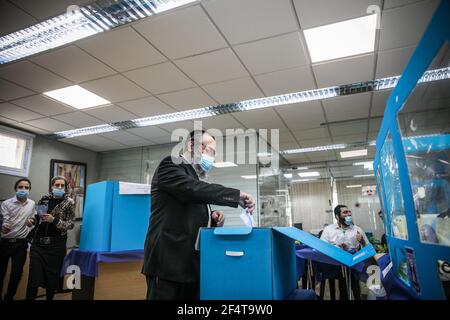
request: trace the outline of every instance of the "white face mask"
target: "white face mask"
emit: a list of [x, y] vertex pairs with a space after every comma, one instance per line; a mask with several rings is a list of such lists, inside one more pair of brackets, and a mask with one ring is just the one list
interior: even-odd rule
[[202, 153], [201, 157], [200, 162], [199, 164], [203, 171], [206, 172], [210, 171], [213, 165], [215, 158], [209, 155]]

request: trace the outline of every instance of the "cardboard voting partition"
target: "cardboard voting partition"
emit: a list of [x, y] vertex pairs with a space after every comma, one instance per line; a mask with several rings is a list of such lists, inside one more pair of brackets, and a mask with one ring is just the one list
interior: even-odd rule
[[200, 299], [209, 300], [247, 299], [256, 300], [284, 299], [297, 288], [295, 246], [295, 240], [300, 241], [331, 257], [349, 267], [374, 255], [375, 251], [370, 244], [353, 255], [343, 250], [325, 242], [308, 233], [295, 228], [247, 228], [206, 228], [201, 230], [200, 239]]
[[106, 251], [111, 252], [143, 249], [146, 233], [148, 228], [150, 213], [150, 194], [132, 194], [129, 192], [121, 194], [119, 188], [119, 182], [115, 181], [103, 181], [88, 186], [81, 230], [80, 251], [97, 251], [102, 252]]

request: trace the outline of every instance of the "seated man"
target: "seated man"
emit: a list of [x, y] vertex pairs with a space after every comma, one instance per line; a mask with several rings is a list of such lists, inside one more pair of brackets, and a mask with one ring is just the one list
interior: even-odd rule
[[[353, 224], [352, 216], [351, 212], [346, 205], [337, 205], [334, 210], [334, 212], [337, 222], [336, 224], [329, 225], [325, 227], [321, 235], [321, 239], [341, 248], [348, 251], [354, 252], [359, 250], [370, 242], [369, 241], [363, 230], [359, 227]], [[347, 299], [347, 290], [345, 280], [342, 275], [336, 278], [339, 280], [339, 285], [340, 299], [343, 300]], [[359, 283], [352, 272], [351, 282], [353, 294], [356, 300], [360, 299]]]

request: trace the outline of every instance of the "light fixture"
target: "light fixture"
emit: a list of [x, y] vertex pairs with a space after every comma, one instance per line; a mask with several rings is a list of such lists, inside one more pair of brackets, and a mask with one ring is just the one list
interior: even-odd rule
[[304, 33], [308, 49], [313, 63], [340, 58], [370, 52], [374, 51], [377, 19], [377, 14], [370, 15], [344, 21], [316, 27], [304, 30]]
[[278, 192], [283, 192], [287, 193], [289, 191], [286, 189], [279, 189], [275, 191]]
[[369, 170], [373, 170], [373, 161], [366, 161], [362, 162], [356, 162], [352, 164], [355, 166], [360, 166], [362, 165], [365, 169]]
[[295, 149], [291, 149], [282, 151], [283, 154], [293, 154], [310, 152], [325, 151], [347, 148], [348, 144], [336, 144], [332, 145], [328, 145], [312, 147]]
[[284, 177], [290, 179], [293, 177], [292, 173], [287, 173], [289, 174], [284, 174]]
[[359, 150], [344, 151], [340, 152], [341, 159], [342, 158], [358, 157], [361, 156], [367, 156], [367, 149], [361, 149]]
[[320, 173], [316, 171], [311, 171], [309, 172], [298, 172], [298, 175], [303, 178], [309, 177], [313, 177], [320, 176]]
[[242, 175], [241, 178], [246, 179], [255, 179], [258, 177], [255, 175]]
[[238, 166], [238, 165], [232, 162], [214, 162], [213, 165], [214, 167], [219, 168], [234, 167]]
[[83, 109], [103, 105], [110, 104], [111, 102], [81, 87], [77, 85], [67, 87], [63, 88], [46, 92], [43, 94], [56, 100], [78, 109]]
[[80, 136], [84, 136], [88, 135], [105, 133], [119, 130], [119, 128], [108, 124], [103, 124], [101, 125], [100, 125], [89, 127], [70, 130], [70, 132], [65, 133], [61, 133], [60, 137], [63, 138], [71, 138]]
[[362, 187], [362, 185], [347, 185], [346, 188], [357, 188]]
[[[242, 101], [234, 103], [224, 104], [154, 116], [136, 119], [124, 122], [110, 124], [116, 126], [123, 130], [131, 128], [141, 127], [171, 123], [182, 121], [200, 119], [218, 115], [258, 109], [324, 99], [338, 96], [342, 96], [364, 92], [368, 92], [382, 90], [391, 88], [395, 86], [400, 76], [380, 79], [352, 84], [299, 92]], [[307, 148], [295, 149], [281, 151], [282, 154], [290, 154], [341, 149], [356, 146], [353, 144], [333, 144], [335, 145], [320, 146]], [[450, 67], [426, 71], [419, 82], [428, 82], [446, 79], [450, 79]], [[71, 130], [53, 133], [58, 138], [63, 138], [69, 135], [74, 136]], [[374, 146], [376, 141], [370, 141], [369, 145]], [[86, 132], [89, 128], [84, 128]], [[364, 142], [364, 147], [368, 144]]]
[[308, 167], [298, 167], [297, 170], [308, 170]]
[[29, 56], [70, 43], [113, 28], [192, 2], [197, 0], [122, 0], [108, 1], [98, 0], [84, 6], [72, 6], [64, 13], [31, 26], [4, 36], [0, 38], [0, 64], [6, 63]]
[[302, 182], [315, 181], [319, 179], [298, 179], [296, 180], [292, 180], [293, 184], [294, 183]]
[[354, 175], [355, 178], [368, 177], [372, 177], [375, 175], [373, 174], [363, 174], [361, 175]]

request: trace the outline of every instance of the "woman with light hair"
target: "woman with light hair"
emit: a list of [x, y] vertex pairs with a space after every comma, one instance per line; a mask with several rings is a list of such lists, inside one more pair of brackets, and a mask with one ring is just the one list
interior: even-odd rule
[[30, 251], [30, 266], [27, 291], [27, 300], [34, 300], [37, 295], [38, 287], [46, 288], [47, 301], [53, 299], [54, 294], [58, 287], [60, 277], [60, 273], [66, 252], [67, 231], [74, 227], [75, 211], [75, 201], [69, 197], [69, 187], [65, 178], [61, 176], [57, 176], [51, 179], [51, 187], [50, 192], [42, 197], [38, 203], [38, 214], [36, 217], [36, 229], [34, 234]]

